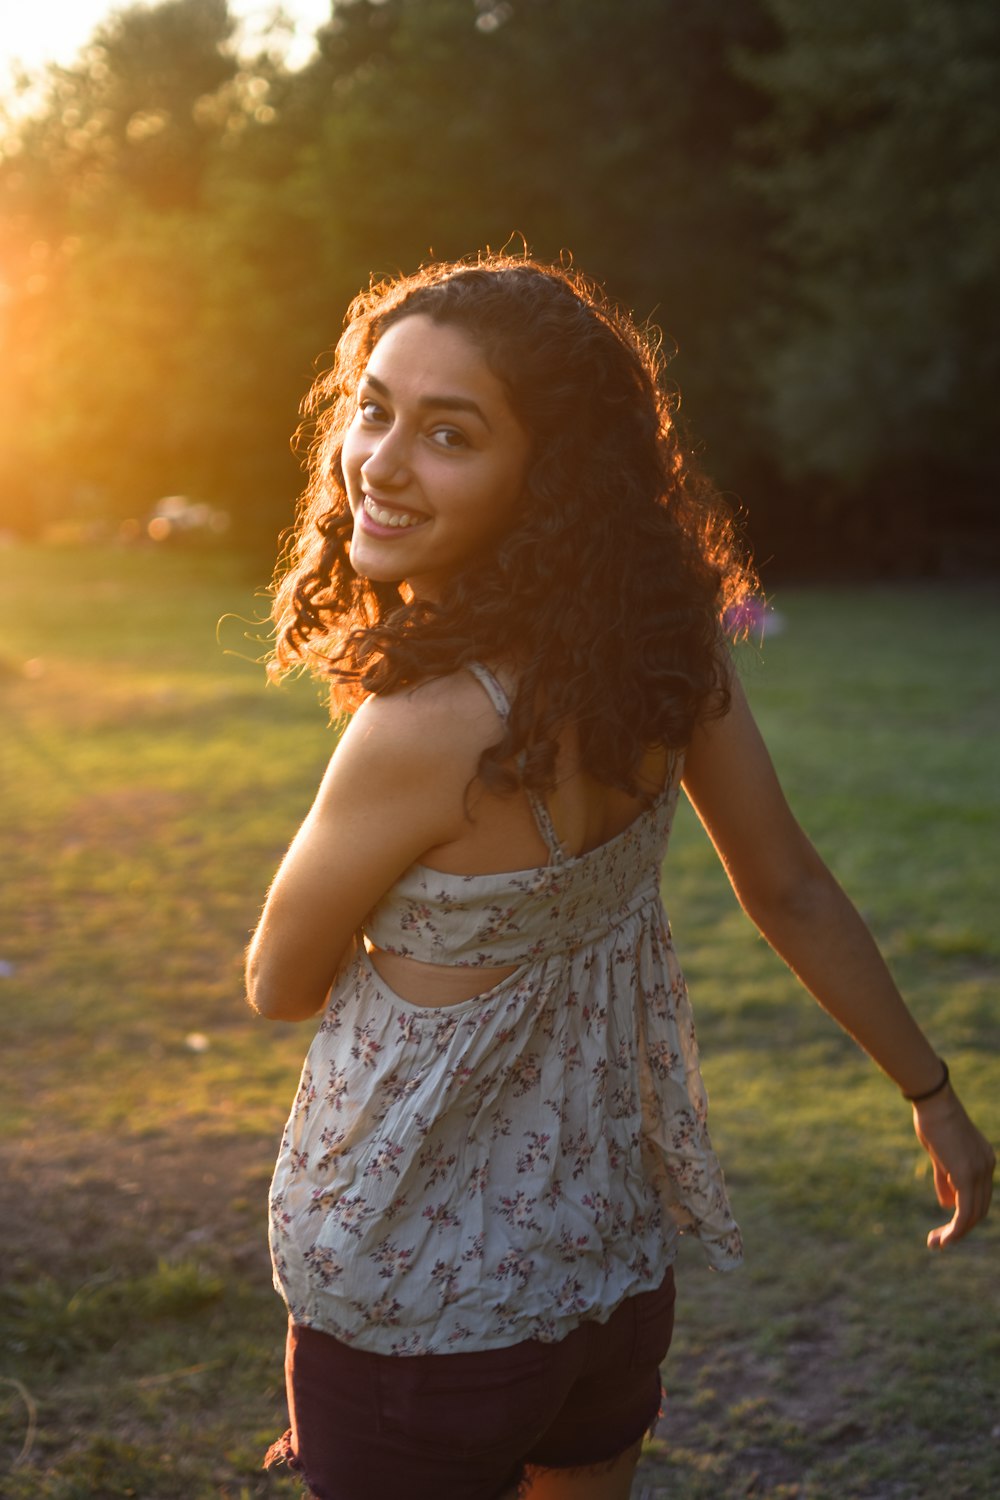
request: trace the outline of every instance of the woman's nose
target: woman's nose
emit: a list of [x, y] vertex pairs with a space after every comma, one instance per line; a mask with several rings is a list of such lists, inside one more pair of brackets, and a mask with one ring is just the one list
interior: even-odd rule
[[409, 478], [408, 445], [398, 427], [394, 426], [391, 430], [383, 434], [361, 468], [362, 481], [367, 489], [377, 490], [400, 485]]

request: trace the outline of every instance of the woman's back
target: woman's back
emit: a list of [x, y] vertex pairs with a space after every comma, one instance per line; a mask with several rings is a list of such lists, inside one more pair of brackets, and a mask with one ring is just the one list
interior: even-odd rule
[[[361, 922], [365, 943], [335, 984], [305, 1065], [272, 1186], [272, 1245], [278, 1282], [296, 1321], [375, 1352], [414, 1354], [563, 1338], [578, 1322], [601, 1321], [625, 1298], [658, 1288], [673, 1257], [678, 1229], [694, 1229], [715, 1266], [736, 1264], [741, 1247], [706, 1128], [706, 1107], [689, 1004], [660, 899], [660, 874], [679, 788], [676, 758], [667, 784], [624, 825], [579, 853], [563, 848], [538, 795], [524, 794], [526, 814], [504, 847], [516, 857], [498, 870], [496, 845], [507, 832], [500, 818], [494, 843], [471, 846], [492, 856], [492, 870], [473, 870], [462, 831], [440, 846], [459, 867], [449, 870], [418, 859], [404, 870]], [[481, 739], [480, 704], [457, 675], [409, 695], [422, 726], [460, 703], [473, 718], [453, 721], [462, 754], [442, 753], [450, 776]], [[579, 776], [568, 807], [580, 814], [609, 814]], [[502, 721], [507, 697], [489, 671], [471, 667]], [[483, 798], [490, 813], [519, 805], [520, 795]]]
[[[474, 776], [480, 753], [499, 740], [514, 691], [510, 674], [477, 666], [432, 684], [438, 711], [450, 709], [467, 750], [471, 775], [461, 782], [461, 768], [454, 761], [442, 762], [441, 774], [453, 780], [455, 796], [468, 797], [468, 815], [456, 837], [428, 849], [417, 863], [431, 870], [462, 876], [525, 870], [549, 864], [552, 856], [547, 837], [565, 857], [576, 857], [606, 844], [635, 822], [666, 783], [670, 761], [664, 749], [648, 750], [636, 779], [647, 795], [635, 796], [601, 783], [581, 767], [574, 729], [568, 725], [559, 738], [555, 785], [545, 798], [530, 798], [524, 791], [508, 794], [491, 792]], [[434, 1005], [461, 1002], [490, 987], [513, 971], [502, 967], [469, 967], [424, 962], [409, 956], [371, 948], [372, 964], [394, 991], [412, 1003]]]

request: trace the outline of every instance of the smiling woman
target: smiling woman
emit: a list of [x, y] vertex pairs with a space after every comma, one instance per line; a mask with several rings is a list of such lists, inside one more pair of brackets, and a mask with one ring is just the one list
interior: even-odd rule
[[522, 493], [530, 442], [511, 409], [504, 388], [474, 344], [464, 333], [416, 314], [393, 326], [378, 343], [368, 364], [342, 452], [342, 467], [354, 524], [350, 562], [357, 573], [379, 582], [407, 582], [415, 597], [433, 600], [455, 569], [487, 548], [509, 524]]
[[318, 1500], [405, 1494], [409, 1500], [626, 1500], [643, 1431], [655, 1420], [673, 1320], [673, 1264], [681, 1232], [695, 1234], [714, 1268], [737, 1267], [742, 1247], [711, 1138], [690, 1004], [660, 894], [660, 874], [681, 785], [711, 835], [744, 909], [805, 984], [907, 1095], [951, 1220], [929, 1237], [935, 1247], [961, 1238], [987, 1211], [994, 1157], [951, 1088], [947, 1070], [906, 1008], [861, 919], [793, 818], [730, 663], [721, 620], [751, 578], [722, 506], [685, 461], [650, 342], [583, 277], [523, 259], [489, 256], [473, 264], [442, 264], [373, 288], [353, 303], [332, 370], [310, 394], [309, 482], [275, 592], [276, 670], [304, 663], [329, 680], [334, 708], [353, 710], [312, 806], [274, 880], [248, 954], [248, 998], [263, 1016], [319, 1020], [279, 1153], [270, 1199], [273, 1270], [290, 1313], [286, 1368], [291, 1427], [268, 1456], [302, 1472]]

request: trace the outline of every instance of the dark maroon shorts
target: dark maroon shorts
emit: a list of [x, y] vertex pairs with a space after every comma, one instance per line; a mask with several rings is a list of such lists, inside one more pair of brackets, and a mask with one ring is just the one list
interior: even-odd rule
[[675, 1292], [672, 1269], [657, 1290], [628, 1297], [605, 1324], [585, 1322], [558, 1343], [525, 1342], [495, 1350], [419, 1356], [387, 1356], [353, 1348], [322, 1332], [289, 1324], [286, 1377], [291, 1428], [266, 1456], [265, 1468], [284, 1460], [304, 1478], [316, 1500], [378, 1500], [398, 1495], [417, 1500], [494, 1500], [519, 1480], [525, 1465], [559, 1468], [603, 1464], [629, 1449], [657, 1419], [661, 1397], [659, 1370], [672, 1336]]

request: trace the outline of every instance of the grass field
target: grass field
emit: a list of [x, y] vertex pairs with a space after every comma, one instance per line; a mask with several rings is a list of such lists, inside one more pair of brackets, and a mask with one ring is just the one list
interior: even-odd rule
[[[263, 1214], [270, 1166], [308, 1037], [307, 1029], [256, 1021], [241, 1003], [241, 951], [267, 882], [331, 751], [331, 735], [312, 687], [265, 688], [248, 619], [261, 610], [250, 565], [224, 556], [10, 549], [0, 553], [4, 608], [0, 645], [2, 922], [0, 936], [0, 1044], [2, 1051], [0, 1494], [12, 1500], [240, 1500], [297, 1493], [289, 1481], [260, 1474], [262, 1450], [283, 1429], [282, 1307], [270, 1289]], [[667, 1500], [798, 1497], [802, 1500], [983, 1500], [1000, 1492], [1000, 1308], [996, 1225], [941, 1258], [922, 1246], [939, 1213], [904, 1103], [805, 996], [740, 916], [705, 838], [684, 809], [664, 886], [698, 1014], [716, 1138], [747, 1240], [747, 1267], [727, 1279], [710, 1274], [689, 1246], [681, 1257], [678, 1337], [665, 1371], [669, 1404], [641, 1465], [644, 1492]], [[1000, 831], [996, 646], [1000, 609], [985, 588], [778, 593], [785, 629], [744, 654], [748, 688], [800, 817], [860, 905], [984, 1130], [999, 1137], [996, 876]]]

